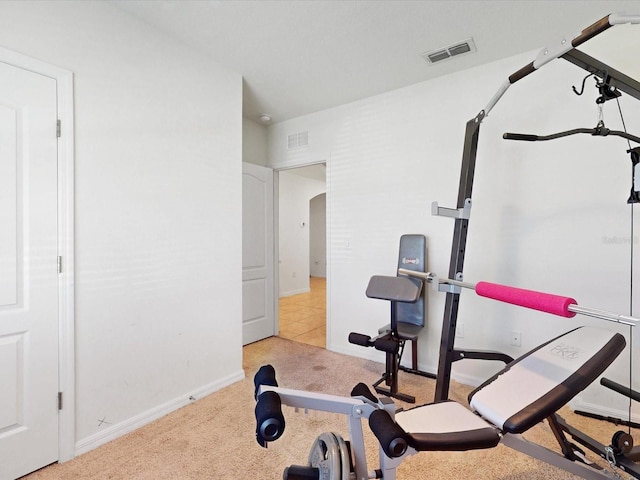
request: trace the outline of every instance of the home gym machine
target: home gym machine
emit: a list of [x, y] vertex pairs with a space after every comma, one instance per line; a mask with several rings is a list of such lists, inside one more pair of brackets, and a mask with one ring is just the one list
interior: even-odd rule
[[[615, 25], [632, 23], [636, 24], [640, 23], [640, 15], [625, 15], [611, 14], [583, 30], [581, 34], [572, 39], [564, 38], [557, 45], [543, 48], [535, 60], [509, 76], [492, 98], [487, 106], [466, 124], [463, 153], [456, 209], [440, 207], [436, 201], [432, 206], [432, 214], [454, 218], [454, 229], [448, 276], [455, 280], [462, 280], [470, 213], [472, 202], [472, 194], [480, 126], [510, 86], [536, 71], [550, 61], [561, 58], [575, 64], [601, 80], [598, 86], [602, 98], [614, 98], [622, 91], [640, 100], [640, 83], [598, 60], [580, 51], [576, 48]], [[450, 384], [452, 363], [467, 358], [476, 358], [473, 351], [464, 351], [456, 349], [454, 345], [458, 313], [460, 291], [453, 286], [446, 294], [444, 317], [443, 318], [435, 394], [434, 401], [447, 400]], [[524, 140], [533, 140], [531, 135], [506, 134], [506, 138]], [[631, 197], [639, 198], [640, 185], [635, 185], [635, 174]], [[635, 159], [634, 168], [638, 162], [638, 149], [631, 157]], [[604, 135], [605, 131], [602, 127], [597, 134]], [[632, 140], [637, 141], [633, 136], [626, 136]]]
[[[455, 221], [449, 269], [449, 277], [455, 280], [462, 280], [469, 220], [472, 201], [472, 193], [480, 126], [483, 121], [510, 87], [553, 60], [561, 58], [587, 71], [589, 75], [597, 79], [596, 85], [600, 95], [595, 102], [601, 106], [607, 101], [617, 99], [623, 92], [640, 101], [640, 82], [578, 49], [581, 45], [612, 27], [624, 24], [640, 24], [640, 15], [611, 14], [585, 29], [575, 38], [564, 38], [558, 44], [543, 48], [535, 60], [509, 76], [489, 102], [485, 109], [479, 112], [477, 116], [467, 122], [465, 136], [456, 209], [443, 209], [435, 201], [432, 207], [432, 214], [452, 217]], [[630, 455], [633, 443], [630, 435], [617, 432], [607, 447], [567, 424], [560, 417], [554, 416], [550, 423], [564, 455], [569, 459], [577, 456], [566, 434], [583, 446], [605, 458], [613, 465], [640, 479], [640, 466], [636, 465]], [[452, 364], [465, 358], [470, 358], [473, 353], [456, 349], [454, 345], [458, 313], [460, 289], [453, 285], [447, 293], [442, 327], [437, 376], [434, 400], [438, 402], [448, 399]], [[618, 136], [640, 144], [640, 138], [623, 131], [613, 131], [606, 128], [601, 120], [594, 129], [576, 129], [545, 136], [526, 134], [505, 133], [503, 137], [508, 140], [535, 141], [552, 140], [575, 134], [587, 134], [600, 137]], [[628, 204], [640, 203], [640, 171], [636, 176], [636, 170], [640, 160], [640, 147], [633, 148], [629, 145], [632, 167], [632, 184]], [[576, 95], [583, 93], [574, 88]]]
[[[556, 412], [572, 398], [598, 378], [626, 346], [623, 335], [592, 327], [580, 327], [549, 341], [513, 362], [469, 395], [469, 406], [474, 413], [448, 399], [452, 363], [465, 358], [472, 358], [473, 352], [455, 350], [454, 343], [461, 289], [470, 288], [481, 296], [566, 317], [579, 313], [595, 318], [633, 325], [640, 321], [634, 317], [580, 306], [571, 298], [483, 282], [474, 285], [462, 280], [480, 125], [511, 85], [523, 79], [551, 61], [560, 57], [582, 68], [598, 79], [602, 103], [625, 92], [640, 101], [640, 83], [576, 48], [613, 26], [627, 23], [640, 24], [640, 15], [623, 15], [611, 14], [585, 29], [576, 38], [565, 38], [557, 45], [544, 48], [535, 60], [508, 77], [484, 110], [467, 122], [456, 208], [444, 208], [433, 202], [432, 213], [455, 219], [448, 277], [444, 281], [429, 273], [422, 272], [423, 280], [446, 294], [434, 403], [399, 412], [389, 398], [377, 398], [361, 383], [350, 398], [286, 389], [277, 386], [274, 368], [265, 366], [256, 376], [256, 437], [262, 446], [281, 437], [285, 426], [281, 405], [345, 414], [349, 419], [350, 441], [344, 441], [338, 434], [323, 434], [314, 442], [307, 465], [285, 470], [285, 479], [362, 480], [373, 478], [395, 480], [397, 466], [408, 456], [421, 451], [466, 450], [492, 447], [499, 443], [588, 479], [618, 478], [617, 471], [605, 471], [586, 461], [584, 452], [566, 436], [606, 459], [612, 468], [618, 468], [640, 479], [640, 470], [628, 454], [633, 452], [633, 440], [630, 435], [616, 433], [607, 447], [568, 425]], [[520, 434], [546, 418], [561, 449], [560, 454], [524, 440]], [[367, 471], [361, 419], [368, 419], [369, 426], [379, 442], [380, 469]], [[640, 176], [635, 176], [640, 150], [630, 148], [634, 175], [630, 203], [640, 200]], [[411, 295], [397, 293], [396, 284], [402, 277], [387, 282], [387, 301], [402, 301]], [[613, 134], [600, 124], [591, 132], [571, 132], [605, 136]], [[551, 139], [511, 133], [518, 140], [544, 140]], [[632, 141], [638, 141], [626, 132], [614, 132]], [[401, 274], [415, 276], [417, 272], [407, 270]], [[516, 388], [524, 381], [528, 389]], [[400, 290], [409, 286], [405, 281]]]
[[[458, 403], [451, 401], [438, 402], [402, 411], [397, 411], [392, 400], [386, 397], [378, 398], [362, 383], [354, 387], [351, 398], [278, 387], [275, 370], [271, 365], [262, 366], [254, 377], [256, 405], [256, 440], [263, 447], [281, 437], [287, 424], [281, 406], [343, 414], [348, 418], [349, 440], [334, 432], [323, 433], [313, 442], [306, 465], [292, 465], [284, 470], [283, 480], [366, 480], [375, 478], [395, 480], [397, 466], [408, 456], [424, 451], [462, 451], [495, 447], [499, 443], [589, 480], [614, 479], [616, 474], [584, 460], [582, 455], [560, 454], [524, 439], [521, 434], [546, 418], [553, 427], [559, 409], [596, 379], [625, 348], [626, 342], [621, 334], [594, 327], [578, 327], [532, 350], [489, 379], [469, 395], [470, 410]], [[451, 279], [440, 280], [433, 274], [404, 270], [432, 283], [473, 289], [480, 296], [569, 318], [578, 313], [605, 320], [635, 325], [640, 319], [581, 306], [572, 298], [484, 282], [475, 285]], [[419, 295], [420, 286], [404, 277], [385, 277], [386, 300], [409, 300]], [[362, 419], [366, 419], [379, 444], [379, 469], [368, 470], [362, 425]]]

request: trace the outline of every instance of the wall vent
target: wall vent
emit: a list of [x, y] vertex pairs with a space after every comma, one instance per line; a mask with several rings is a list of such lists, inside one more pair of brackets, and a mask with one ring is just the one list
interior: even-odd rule
[[308, 146], [308, 131], [304, 131], [293, 134], [288, 135], [287, 140], [287, 149], [292, 149], [301, 147]]
[[452, 58], [452, 57], [476, 51], [476, 47], [472, 38], [470, 38], [461, 42], [457, 42], [446, 47], [441, 48], [424, 53], [422, 56], [427, 63], [431, 64]]

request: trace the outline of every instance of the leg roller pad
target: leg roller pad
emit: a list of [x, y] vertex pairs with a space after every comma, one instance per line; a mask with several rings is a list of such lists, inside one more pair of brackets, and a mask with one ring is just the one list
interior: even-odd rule
[[272, 391], [266, 391], [259, 396], [255, 407], [256, 427], [256, 437], [258, 442], [261, 446], [266, 447], [267, 442], [275, 441], [283, 434], [285, 426], [285, 421], [281, 407], [281, 400], [278, 394]]
[[264, 385], [277, 387], [276, 374], [275, 370], [273, 366], [268, 364], [269, 365], [263, 365], [254, 376], [254, 383], [255, 389], [254, 394], [254, 398], [257, 399], [258, 391], [261, 385]]
[[351, 334], [350, 332], [348, 339], [349, 343], [367, 347], [372, 346], [371, 340], [370, 336], [358, 333], [352, 332]]
[[369, 424], [372, 431], [379, 441], [381, 446], [386, 454], [390, 458], [394, 458], [402, 456], [407, 451], [408, 443], [406, 437], [406, 432], [397, 424], [394, 421], [386, 411], [382, 410], [376, 410], [369, 416]]
[[400, 343], [397, 339], [393, 338], [390, 335], [375, 339], [374, 345], [375, 349], [388, 353], [396, 355], [399, 351]]

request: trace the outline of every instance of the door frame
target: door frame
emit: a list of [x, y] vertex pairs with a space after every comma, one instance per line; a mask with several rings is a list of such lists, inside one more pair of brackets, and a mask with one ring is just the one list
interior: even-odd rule
[[57, 143], [58, 167], [57, 211], [58, 215], [58, 255], [62, 257], [61, 270], [58, 276], [58, 311], [59, 333], [58, 339], [59, 365], [59, 392], [62, 392], [62, 407], [58, 414], [58, 462], [64, 462], [75, 457], [75, 335], [74, 245], [74, 118], [73, 95], [73, 76], [71, 72], [13, 51], [0, 47], [0, 62], [24, 69], [54, 79], [56, 83], [57, 111], [61, 134]]
[[[327, 174], [325, 180], [327, 204], [325, 223], [326, 221], [326, 263], [327, 261], [326, 282], [327, 287], [326, 294], [326, 305], [329, 306], [330, 302], [330, 290], [329, 286], [330, 268], [330, 248], [329, 201], [330, 195], [327, 179], [330, 166], [329, 158], [322, 160], [271, 166], [274, 174], [274, 189], [273, 193], [274, 197], [274, 295], [274, 304], [276, 319], [276, 334], [279, 334], [279, 299], [280, 295], [279, 262], [279, 225], [280, 221], [279, 208], [279, 176], [280, 172], [316, 165], [325, 165]], [[326, 349], [329, 349], [330, 327], [330, 310], [328, 307], [325, 314], [326, 330], [326, 339], [325, 341]]]

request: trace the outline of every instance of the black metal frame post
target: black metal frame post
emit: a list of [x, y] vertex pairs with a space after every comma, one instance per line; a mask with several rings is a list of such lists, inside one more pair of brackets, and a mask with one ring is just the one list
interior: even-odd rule
[[[478, 350], [459, 350], [454, 348], [460, 294], [459, 289], [454, 288], [447, 292], [442, 327], [434, 402], [448, 400], [452, 363], [466, 358], [499, 361], [508, 363], [514, 359], [502, 352]], [[457, 203], [458, 212], [470, 207], [475, 169], [480, 125], [485, 116], [485, 112], [481, 111], [476, 117], [468, 121], [466, 127]], [[465, 215], [458, 215], [455, 220], [449, 271], [449, 278], [462, 281], [462, 275], [466, 249], [469, 218]]]
[[[442, 401], [448, 398], [452, 362], [456, 360], [454, 356], [454, 345], [459, 304], [459, 293], [447, 292], [440, 344], [440, 349], [435, 396], [435, 401]], [[465, 136], [457, 203], [457, 209], [464, 208], [467, 199], [471, 199], [477, 152], [480, 125], [484, 117], [484, 111], [481, 111], [475, 118], [467, 122]], [[456, 218], [455, 222], [449, 270], [449, 278], [460, 279], [458, 274], [463, 271], [469, 220], [465, 218]]]

